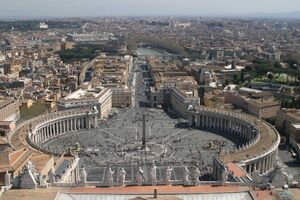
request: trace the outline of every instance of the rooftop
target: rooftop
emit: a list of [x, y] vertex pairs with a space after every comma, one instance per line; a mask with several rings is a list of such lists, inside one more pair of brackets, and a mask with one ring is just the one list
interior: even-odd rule
[[261, 191], [259, 190], [253, 191], [252, 188], [240, 186], [232, 186], [226, 185], [222, 186], [203, 185], [199, 186], [186, 187], [182, 186], [140, 186], [126, 187], [104, 188], [87, 187], [69, 188], [51, 188], [45, 189], [25, 190], [27, 189], [19, 190], [15, 189], [5, 192], [2, 197], [3, 200], [15, 199], [30, 200], [53, 200], [57, 198], [60, 199], [100, 199], [106, 200], [107, 199], [118, 199], [122, 200], [129, 199], [153, 199], [153, 192], [156, 188], [158, 192], [158, 196], [157, 200], [178, 199], [215, 199], [215, 200], [227, 198], [232, 200], [239, 199], [249, 199], [266, 200], [277, 199], [268, 191]]
[[300, 124], [298, 123], [296, 124], [292, 124], [293, 127], [300, 130]]
[[72, 100], [85, 99], [91, 99], [100, 98], [108, 89], [101, 87], [102, 88], [88, 89], [80, 89], [70, 94], [64, 98], [63, 99], [63, 100], [68, 101]]

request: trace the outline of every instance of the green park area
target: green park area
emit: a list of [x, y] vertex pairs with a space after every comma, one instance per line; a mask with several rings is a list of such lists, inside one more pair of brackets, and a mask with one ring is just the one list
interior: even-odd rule
[[[276, 84], [281, 84], [293, 86], [299, 86], [300, 84], [300, 69], [296, 68], [295, 66], [295, 62], [294, 62], [287, 60], [287, 64], [286, 66], [282, 66], [281, 64], [277, 62], [273, 62], [266, 60], [254, 60], [253, 62], [253, 66], [251, 67], [246, 68], [245, 74], [246, 73], [250, 73], [252, 78], [251, 82], [264, 82]], [[296, 63], [297, 66], [299, 64], [297, 63]]]
[[265, 83], [280, 84], [293, 86], [297, 86], [300, 85], [300, 80], [299, 82], [298, 77], [288, 75], [283, 73], [271, 74], [270, 73], [267, 75], [261, 76], [253, 78], [253, 79], [250, 81], [254, 83], [258, 83], [262, 82]]
[[85, 60], [90, 60], [94, 59], [97, 55], [97, 52], [101, 49], [99, 46], [95, 45], [76, 45], [75, 48], [71, 49], [62, 50], [57, 52], [61, 59], [65, 62], [75, 61], [80, 60], [87, 59]]

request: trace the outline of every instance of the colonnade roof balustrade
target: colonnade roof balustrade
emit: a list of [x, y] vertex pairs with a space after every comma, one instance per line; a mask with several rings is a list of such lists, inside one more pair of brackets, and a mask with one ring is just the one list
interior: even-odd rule
[[225, 163], [232, 162], [237, 162], [239, 163], [248, 162], [248, 163], [263, 157], [277, 150], [278, 146], [280, 142], [280, 137], [276, 129], [271, 125], [265, 121], [257, 118], [253, 116], [246, 114], [235, 113], [231, 111], [217, 109], [201, 107], [196, 110], [191, 112], [197, 114], [208, 112], [206, 113], [212, 113], [216, 115], [220, 114], [220, 116], [225, 115], [229, 118], [235, 118], [253, 126], [253, 130], [258, 130], [259, 134], [259, 140], [255, 143], [251, 145], [247, 148], [241, 150], [228, 153], [223, 153], [225, 154], [220, 155], [220, 159]]
[[244, 150], [236, 152], [221, 156], [221, 158], [225, 163], [233, 161], [238, 161], [242, 162], [244, 161], [251, 162], [251, 160], [255, 160], [261, 157], [261, 158], [269, 154], [277, 149], [280, 142], [280, 137], [276, 130], [268, 124], [266, 122], [262, 122], [258, 124], [257, 125], [258, 130], [259, 128], [260, 138], [257, 143]]
[[56, 120], [58, 120], [62, 118], [73, 117], [77, 115], [90, 114], [91, 112], [91, 110], [89, 109], [84, 109], [80, 108], [82, 109], [75, 109], [63, 111], [52, 113], [49, 115], [39, 117], [39, 118], [40, 119], [32, 121], [34, 122], [33, 128], [33, 132], [34, 132], [44, 125]]
[[36, 117], [32, 119], [28, 120], [17, 125], [16, 129], [15, 129], [8, 134], [9, 141], [12, 147], [17, 150], [26, 148], [30, 151], [32, 156], [31, 159], [34, 163], [44, 163], [44, 161], [48, 159], [50, 155], [47, 154], [41, 151], [40, 151], [33, 146], [31, 146], [27, 140], [27, 138], [29, 135], [29, 129], [31, 128], [33, 131], [42, 124], [51, 123], [51, 121], [53, 121], [66, 117], [70, 117], [80, 115], [96, 114], [98, 112], [90, 109], [71, 109], [73, 110], [68, 110], [50, 113]]

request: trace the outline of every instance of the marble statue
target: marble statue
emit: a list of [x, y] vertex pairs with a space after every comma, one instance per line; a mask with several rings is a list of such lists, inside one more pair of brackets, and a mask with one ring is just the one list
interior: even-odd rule
[[157, 168], [154, 162], [153, 163], [151, 167], [150, 172], [150, 173], [152, 185], [156, 185], [157, 179], [156, 174], [157, 176], [156, 168], [157, 170]]
[[36, 189], [37, 187], [37, 181], [38, 177], [35, 168], [34, 170], [34, 165], [33, 165], [30, 160], [25, 166], [25, 167], [21, 175], [21, 179], [20, 188], [25, 189]]
[[81, 175], [80, 179], [81, 177], [81, 182], [84, 183], [88, 182], [86, 181], [87, 179], [87, 174], [84, 167], [82, 167], [81, 170]]
[[201, 173], [198, 167], [195, 167], [194, 173], [195, 185], [198, 185], [200, 183], [199, 178], [201, 175]]
[[288, 185], [294, 184], [293, 183], [294, 179], [293, 175], [288, 175], [287, 180]]
[[277, 160], [273, 170], [269, 173], [270, 180], [269, 181], [273, 187], [274, 186], [275, 188], [284, 187], [282, 186], [286, 185], [289, 181], [290, 183], [289, 176], [286, 172], [283, 171], [283, 167], [279, 161], [280, 160]]
[[189, 182], [189, 171], [187, 167], [188, 166], [184, 166], [183, 179], [184, 184], [188, 184]]
[[142, 185], [142, 181], [145, 180], [144, 176], [144, 172], [142, 168], [143, 167], [139, 167], [139, 169], [136, 176], [137, 178], [137, 183], [138, 185]]
[[194, 111], [195, 109], [193, 105], [191, 103], [188, 107], [188, 111]]
[[109, 167], [107, 171], [107, 180], [109, 187], [113, 187], [113, 179], [114, 171], [111, 171], [113, 170]]
[[252, 174], [252, 176], [253, 182], [262, 184], [270, 186], [268, 187], [270, 188], [283, 188], [281, 187], [288, 188], [293, 182], [293, 176], [288, 175], [285, 171], [284, 173], [283, 167], [279, 161], [280, 160], [276, 160], [276, 164], [275, 164], [273, 169], [266, 173], [262, 175], [256, 176], [260, 173], [254, 171]]
[[5, 186], [10, 186], [11, 184], [11, 174], [7, 171], [6, 170], [5, 179]]
[[94, 113], [98, 113], [98, 110], [96, 106], [94, 106], [92, 110]]
[[222, 169], [222, 180], [223, 182], [227, 182], [229, 173], [228, 172], [225, 168], [223, 171]]
[[50, 184], [51, 183], [55, 183], [56, 181], [56, 175], [53, 168], [51, 168], [48, 174]]
[[125, 170], [123, 169], [125, 168], [121, 168], [119, 176], [120, 176], [120, 180], [119, 178], [121, 186], [124, 186], [125, 184], [125, 179], [127, 174]]
[[165, 168], [167, 169], [164, 170], [166, 170], [165, 174], [166, 174], [165, 180], [165, 184], [170, 185], [171, 185], [171, 178], [173, 169], [169, 166]]
[[26, 168], [32, 171], [33, 171], [34, 167], [33, 163], [29, 160], [26, 164]]
[[46, 180], [46, 176], [41, 174], [39, 174], [39, 185], [42, 186], [46, 186], [46, 188], [48, 184], [47, 184]]
[[251, 173], [253, 183], [257, 184], [261, 183], [263, 179], [262, 180], [262, 175], [260, 175], [259, 171], [255, 169], [252, 173], [252, 175]]

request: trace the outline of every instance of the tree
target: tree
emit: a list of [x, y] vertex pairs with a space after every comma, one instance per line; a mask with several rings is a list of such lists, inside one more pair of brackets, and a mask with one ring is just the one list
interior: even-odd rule
[[1, 128], [0, 132], [0, 136], [5, 136], [5, 130], [2, 130]]
[[240, 76], [240, 80], [243, 84], [245, 80], [244, 79], [244, 70], [242, 70]]
[[274, 67], [277, 68], [281, 68], [281, 66], [280, 62], [275, 62]]
[[233, 82], [234, 84], [238, 84], [239, 83], [239, 79], [237, 74], [234, 74], [233, 77]]
[[276, 117], [272, 117], [267, 119], [266, 120], [266, 121], [273, 125], [277, 124], [276, 123]]
[[227, 79], [224, 83], [224, 87], [228, 85], [229, 85], [229, 81]]
[[274, 78], [274, 74], [270, 72], [267, 73], [267, 78], [271, 80], [275, 79]]

